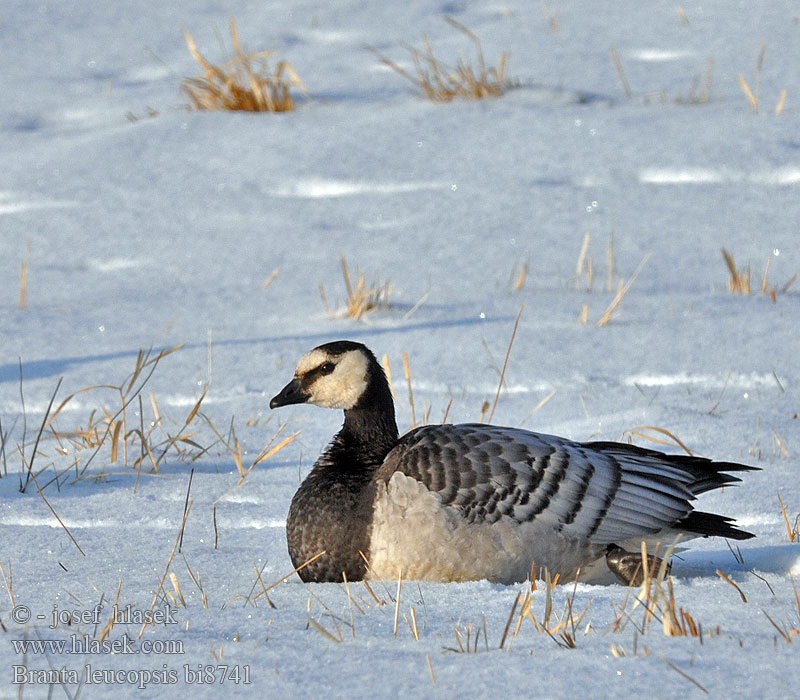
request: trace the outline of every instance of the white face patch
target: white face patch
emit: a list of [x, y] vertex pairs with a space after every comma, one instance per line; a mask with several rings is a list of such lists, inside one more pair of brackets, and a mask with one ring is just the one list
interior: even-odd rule
[[332, 373], [325, 375], [320, 374], [307, 388], [310, 397], [308, 402], [326, 408], [350, 409], [354, 407], [367, 388], [368, 358], [358, 350], [350, 350], [341, 355], [331, 355], [318, 348], [304, 355], [298, 363], [295, 376], [302, 379], [306, 374], [327, 362], [332, 362], [336, 366]]

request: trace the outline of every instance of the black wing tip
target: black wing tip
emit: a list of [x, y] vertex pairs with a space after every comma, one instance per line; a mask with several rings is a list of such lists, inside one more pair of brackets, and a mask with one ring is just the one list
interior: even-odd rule
[[690, 533], [705, 536], [718, 536], [736, 540], [745, 540], [755, 538], [755, 534], [742, 530], [735, 526], [735, 519], [712, 513], [697, 511], [693, 511], [676, 523], [675, 526]]
[[730, 473], [740, 473], [754, 471], [761, 471], [760, 467], [725, 461], [717, 461], [704, 457], [694, 455], [666, 453], [628, 443], [607, 441], [583, 443], [587, 447], [619, 456], [637, 457], [657, 460], [669, 464], [682, 470], [693, 477], [693, 481], [689, 485], [692, 494], [696, 495], [742, 481], [742, 479]]

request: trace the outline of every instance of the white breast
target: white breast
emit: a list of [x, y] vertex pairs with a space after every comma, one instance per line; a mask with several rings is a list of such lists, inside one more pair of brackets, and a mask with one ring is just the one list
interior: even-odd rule
[[483, 579], [505, 584], [523, 581], [529, 576], [534, 560], [539, 571], [546, 568], [553, 574], [560, 573], [562, 577], [573, 577], [581, 564], [602, 554], [602, 548], [565, 536], [549, 525], [536, 520], [520, 523], [510, 518], [502, 518], [494, 523], [466, 521], [455, 508], [443, 506], [439, 495], [430, 491], [417, 480], [397, 471], [386, 485], [379, 485], [374, 508], [370, 544], [368, 577], [394, 581], [401, 575], [407, 579], [447, 581], [461, 581]]

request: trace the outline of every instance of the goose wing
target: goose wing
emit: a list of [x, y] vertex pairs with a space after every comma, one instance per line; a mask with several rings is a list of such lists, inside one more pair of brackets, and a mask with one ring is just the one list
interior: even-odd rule
[[737, 471], [753, 468], [731, 463], [715, 463], [705, 459], [679, 455], [670, 455], [614, 442], [579, 443], [555, 436], [480, 424], [424, 426], [405, 434], [387, 457], [377, 476], [387, 482], [396, 470], [414, 478], [439, 495], [443, 504], [457, 509], [468, 522], [494, 522], [505, 517], [521, 523], [537, 520], [567, 535], [601, 545], [650, 534], [672, 527], [701, 534], [717, 534], [742, 539], [751, 535], [735, 528], [728, 518], [694, 511], [690, 503], [698, 493], [740, 480], [720, 470]]

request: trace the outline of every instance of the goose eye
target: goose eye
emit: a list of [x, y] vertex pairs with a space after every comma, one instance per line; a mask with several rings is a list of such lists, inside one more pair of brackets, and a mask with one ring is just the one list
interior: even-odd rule
[[333, 372], [335, 368], [334, 364], [330, 362], [326, 362], [319, 367], [319, 372], [324, 375], [329, 374]]

